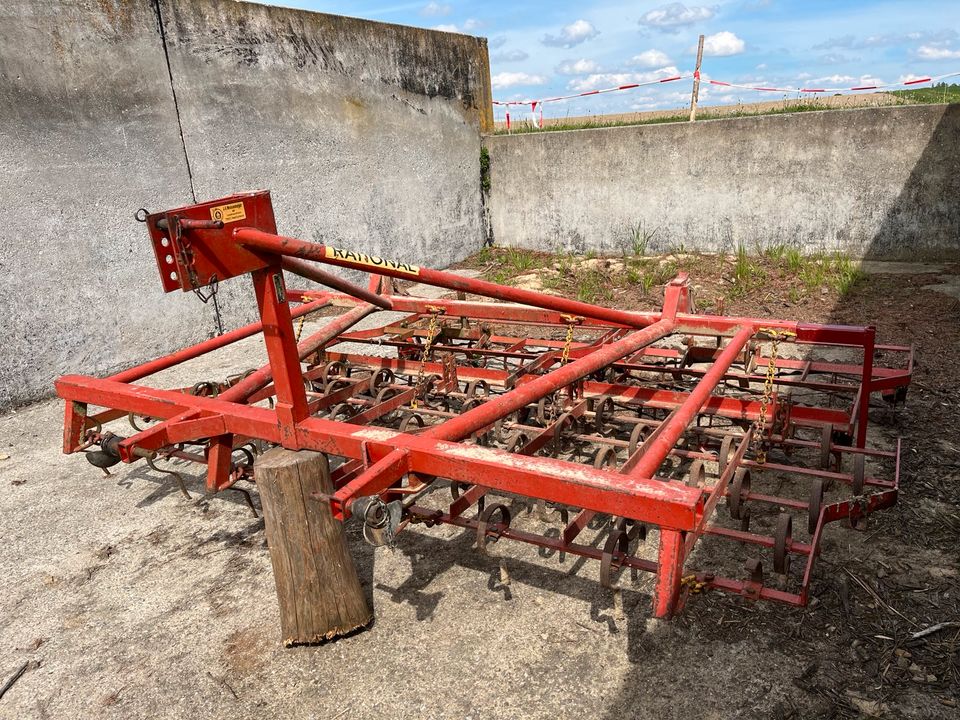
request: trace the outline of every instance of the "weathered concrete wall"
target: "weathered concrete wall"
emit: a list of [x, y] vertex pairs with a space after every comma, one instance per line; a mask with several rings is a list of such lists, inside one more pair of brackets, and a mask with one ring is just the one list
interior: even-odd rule
[[[485, 40], [224, 0], [8, 0], [0, 5], [0, 272], [0, 307], [6, 319], [1, 327], [0, 409], [49, 394], [53, 378], [68, 372], [104, 374], [202, 339], [214, 330], [212, 310], [189, 294], [163, 296], [145, 230], [132, 220], [136, 208], [161, 209], [243, 190], [271, 188], [280, 232], [319, 239], [393, 257], [440, 266], [465, 256], [482, 242], [479, 160], [480, 130], [492, 128]], [[252, 319], [249, 280], [238, 279], [221, 286], [224, 314], [228, 327]]]
[[[161, 3], [169, 56], [196, 196], [213, 198], [239, 189], [271, 188], [280, 232], [387, 257], [443, 267], [475, 251], [483, 241], [479, 184], [480, 122], [492, 119], [485, 41], [470, 37], [282, 8], [214, 0], [165, 0]], [[248, 280], [224, 284], [225, 307], [252, 320], [254, 312]]]
[[688, 123], [488, 137], [485, 141], [491, 155], [490, 217], [496, 243], [537, 249], [548, 247], [577, 251], [619, 252], [631, 248], [632, 230], [642, 223], [644, 233], [656, 231], [649, 249], [731, 250], [742, 242], [749, 250], [780, 243], [815, 249], [841, 249], [856, 256], [945, 258], [960, 254], [960, 106], [935, 105], [817, 112]]
[[187, 295], [163, 296], [144, 228], [132, 219], [137, 207], [174, 207], [191, 201], [191, 193], [155, 11], [150, 3], [52, 3], [39, 0], [7, 0], [0, 5], [0, 271], [4, 280], [0, 284], [0, 408], [52, 393], [52, 379], [62, 372], [104, 372], [198, 340], [214, 326], [209, 310]]

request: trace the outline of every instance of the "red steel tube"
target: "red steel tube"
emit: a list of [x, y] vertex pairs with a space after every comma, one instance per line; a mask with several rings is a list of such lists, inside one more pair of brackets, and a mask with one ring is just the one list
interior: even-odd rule
[[[582, 358], [524, 384], [457, 417], [447, 421], [421, 434], [425, 438], [450, 441], [459, 440], [540, 398], [612, 363], [669, 334], [674, 326], [673, 320], [665, 319], [611, 344], [600, 348]], [[344, 518], [349, 514], [349, 505], [354, 497], [375, 494], [387, 488], [407, 471], [406, 450], [398, 448], [376, 462], [334, 494], [334, 501], [343, 511]]]
[[427, 284], [502, 300], [510, 301], [637, 328], [642, 328], [650, 325], [649, 318], [644, 315], [591, 305], [583, 302], [547, 295], [532, 291], [503, 286], [487, 281], [465, 277], [424, 267], [417, 268], [413, 271], [396, 269], [385, 262], [375, 265], [333, 256], [335, 248], [298, 239], [271, 234], [251, 228], [236, 228], [233, 235], [242, 245], [283, 256], [292, 256], [406, 280], [416, 279]]
[[281, 258], [281, 265], [283, 269], [309, 280], [331, 287], [366, 302], [387, 310], [393, 309], [393, 304], [388, 298], [363, 288], [301, 260], [285, 256]]
[[[106, 379], [118, 382], [134, 382], [156, 373], [200, 356], [263, 331], [262, 322], [257, 321], [165, 356], [128, 369], [111, 376]], [[291, 311], [291, 315], [296, 318], [323, 307], [327, 304], [328, 300], [325, 298], [305, 304]]]
[[668, 420], [653, 442], [628, 475], [638, 478], [652, 478], [664, 460], [679, 438], [690, 424], [745, 345], [756, 332], [752, 325], [740, 329], [729, 342], [686, 399]]
[[[870, 329], [858, 326], [834, 326], [805, 324], [792, 321], [750, 317], [711, 315], [701, 315], [677, 312], [675, 333], [707, 336], [726, 335], [732, 336], [741, 327], [751, 325], [759, 329], [785, 330], [797, 333], [796, 342], [805, 344], [812, 343], [838, 344], [863, 347]], [[443, 298], [433, 299], [411, 296], [386, 295], [398, 312], [425, 313], [427, 305], [442, 306], [449, 317], [468, 317], [476, 319], [515, 321], [519, 323], [534, 322], [558, 323], [563, 321], [555, 314], [559, 311], [526, 305], [452, 300]], [[658, 312], [630, 312], [634, 321], [643, 321], [647, 326], [661, 319], [664, 313]], [[624, 326], [634, 326], [620, 321], [596, 320], [592, 317], [583, 325]], [[331, 295], [331, 300], [337, 303], [358, 301], [348, 295]]]
[[648, 327], [633, 333], [620, 340], [601, 347], [579, 359], [518, 386], [512, 390], [426, 431], [422, 436], [445, 440], [459, 440], [509, 414], [533, 402], [649, 345], [671, 333], [674, 326], [673, 320], [664, 319]]
[[[324, 344], [335, 338], [346, 330], [377, 309], [371, 304], [359, 305], [336, 317], [326, 324], [317, 332], [298, 344], [298, 356], [301, 360], [315, 351]], [[262, 367], [223, 392], [218, 396], [221, 400], [237, 402], [244, 402], [252, 394], [269, 383], [273, 376], [271, 365], [267, 364]]]

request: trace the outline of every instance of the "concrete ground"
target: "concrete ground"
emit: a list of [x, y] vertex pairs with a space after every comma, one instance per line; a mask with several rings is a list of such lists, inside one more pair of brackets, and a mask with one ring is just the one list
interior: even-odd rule
[[[610, 595], [597, 583], [598, 564], [540, 558], [528, 546], [509, 547], [511, 586], [500, 586], [498, 563], [473, 549], [470, 534], [449, 527], [405, 532], [395, 551], [369, 548], [351, 526], [352, 550], [373, 597], [376, 619], [372, 629], [324, 646], [282, 649], [272, 572], [261, 523], [236, 496], [191, 502], [182, 497], [170, 480], [140, 465], [120, 468], [108, 479], [81, 457], [59, 455], [61, 406], [52, 400], [2, 418], [5, 459], [0, 474], [6, 491], [0, 500], [3, 575], [0, 579], [0, 673], [4, 679], [25, 661], [38, 660], [0, 701], [0, 718], [270, 718], [284, 716], [308, 718], [558, 718], [597, 714], [618, 703], [643, 666], [677, 668], [646, 690], [646, 707], [661, 709], [660, 717], [752, 717], [791, 691], [771, 678], [794, 670], [787, 655], [771, 660], [763, 636], [716, 646], [705, 659], [694, 637], [669, 625], [651, 631], [647, 629], [649, 578], [626, 595], [627, 620], [614, 620]], [[190, 487], [199, 493], [202, 479], [196, 471]]]
[[[169, 478], [141, 465], [119, 467], [107, 478], [80, 457], [60, 455], [62, 404], [51, 399], [0, 418], [0, 515], [0, 684], [26, 662], [32, 664], [0, 700], [0, 718], [317, 718], [625, 718], [801, 718], [831, 716], [837, 707], [816, 692], [813, 677], [854, 677], [835, 586], [820, 577], [811, 609], [790, 610], [713, 593], [693, 597], [678, 620], [662, 625], [649, 619], [650, 577], [624, 578], [624, 617], [614, 612], [611, 593], [599, 586], [597, 564], [543, 557], [527, 545], [494, 546], [506, 559], [513, 582], [501, 585], [498, 562], [473, 548], [471, 535], [455, 528], [411, 529], [401, 535], [395, 550], [365, 546], [355, 526], [347, 525], [352, 548], [377, 616], [371, 629], [322, 646], [282, 649], [272, 573], [262, 525], [234, 492], [203, 501], [199, 469], [186, 469], [194, 501], [183, 498]], [[167, 387], [204, 377], [218, 378], [265, 361], [259, 341], [254, 338], [162, 376]], [[934, 697], [908, 693], [897, 697], [895, 717], [957, 717]], [[855, 562], [872, 538], [831, 528], [829, 551]], [[940, 552], [914, 558], [919, 576], [956, 565]], [[885, 704], [865, 700], [851, 688], [853, 706], [884, 715]], [[541, 522], [520, 513], [520, 527]]]

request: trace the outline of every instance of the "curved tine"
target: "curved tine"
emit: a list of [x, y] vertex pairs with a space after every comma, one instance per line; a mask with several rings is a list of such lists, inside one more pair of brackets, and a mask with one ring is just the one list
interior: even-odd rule
[[604, 546], [601, 559], [600, 578], [602, 586], [611, 589], [617, 589], [618, 585], [612, 576], [620, 566], [622, 559], [618, 562], [614, 556], [618, 553], [624, 557], [629, 554], [629, 537], [624, 530], [614, 528], [610, 533]]
[[645, 524], [633, 520], [629, 520], [623, 517], [613, 518], [613, 524], [616, 529], [626, 532], [629, 542], [638, 539], [642, 543], [646, 541], [647, 533], [647, 528]]
[[788, 513], [780, 513], [778, 516], [774, 538], [774, 571], [781, 574], [788, 574], [790, 565], [789, 547], [792, 542], [792, 516]]
[[597, 451], [594, 457], [593, 466], [597, 469], [601, 469], [605, 467], [611, 467], [616, 468], [617, 464], [616, 448], [609, 446], [604, 446]]
[[233, 453], [238, 453], [242, 454], [247, 461], [246, 466], [252, 468], [255, 461], [255, 457], [253, 452], [245, 445], [234, 448]]
[[[145, 428], [138, 425], [137, 420], [137, 416], [133, 412], [129, 412], [127, 418], [128, 422], [135, 431], [139, 432], [143, 432]], [[149, 421], [149, 418], [145, 416], [141, 417], [145, 422]]]
[[192, 500], [192, 497], [188, 491], [181, 474], [173, 470], [167, 470], [159, 468], [154, 464], [153, 458], [149, 457], [145, 458], [146, 463], [150, 468], [159, 473], [172, 475], [176, 481], [181, 492], [187, 500]]
[[511, 520], [511, 515], [509, 510], [504, 504], [492, 504], [480, 513], [478, 521], [476, 537], [476, 543], [479, 550], [485, 554], [490, 554], [487, 549], [488, 539], [487, 535], [491, 517], [496, 513], [500, 512], [503, 528], [492, 538], [494, 542], [499, 539], [501, 531], [509, 528]]
[[245, 501], [252, 513], [254, 518], [259, 518], [258, 512], [253, 502], [251, 494], [247, 489], [235, 486], [233, 486], [224, 489], [235, 491], [243, 495]]

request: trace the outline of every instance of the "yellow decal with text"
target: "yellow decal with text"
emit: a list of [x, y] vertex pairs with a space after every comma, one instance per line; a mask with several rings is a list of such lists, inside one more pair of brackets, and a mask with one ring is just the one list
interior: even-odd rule
[[233, 203], [212, 207], [210, 209], [211, 219], [216, 221], [219, 220], [226, 224], [246, 219], [244, 204], [238, 201]]
[[382, 269], [387, 269], [411, 275], [419, 275], [420, 271], [419, 266], [396, 262], [375, 256], [340, 249], [329, 246], [325, 246], [325, 257], [329, 259], [341, 260], [350, 262], [361, 265]]

